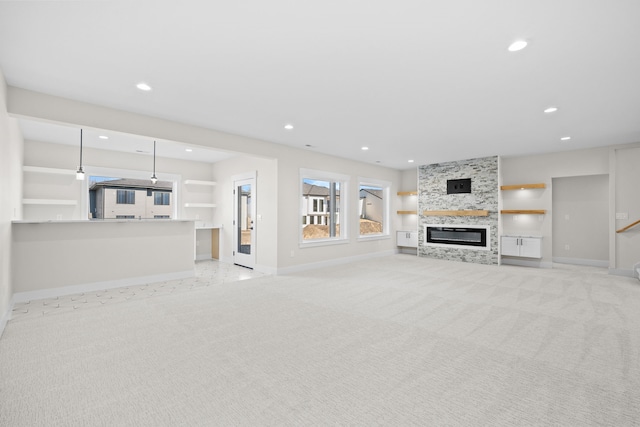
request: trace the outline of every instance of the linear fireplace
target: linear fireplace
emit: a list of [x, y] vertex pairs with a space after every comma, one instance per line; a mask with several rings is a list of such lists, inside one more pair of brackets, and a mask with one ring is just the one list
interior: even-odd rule
[[431, 246], [469, 249], [476, 250], [490, 250], [490, 226], [488, 225], [435, 224], [428, 224], [424, 226], [424, 246]]

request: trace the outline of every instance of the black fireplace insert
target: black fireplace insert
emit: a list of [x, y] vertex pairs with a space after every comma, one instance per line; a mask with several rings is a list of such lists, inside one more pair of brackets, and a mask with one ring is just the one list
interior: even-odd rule
[[434, 244], [453, 245], [472, 246], [487, 247], [487, 229], [485, 228], [458, 227], [442, 226], [426, 226], [426, 242]]

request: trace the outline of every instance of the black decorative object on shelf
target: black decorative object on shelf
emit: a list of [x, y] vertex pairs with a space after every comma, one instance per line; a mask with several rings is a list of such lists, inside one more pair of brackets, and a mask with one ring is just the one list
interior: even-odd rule
[[471, 193], [471, 181], [470, 177], [465, 179], [461, 179], [447, 180], [447, 194]]

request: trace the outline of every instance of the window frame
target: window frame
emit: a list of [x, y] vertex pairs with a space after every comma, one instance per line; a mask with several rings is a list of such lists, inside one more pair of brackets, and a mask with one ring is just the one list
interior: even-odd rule
[[[134, 190], [124, 188], [116, 188], [116, 204], [136, 205], [136, 191]], [[119, 200], [123, 199], [123, 201]]]
[[383, 229], [381, 233], [370, 234], [364, 235], [360, 234], [360, 219], [359, 208], [356, 214], [358, 222], [358, 241], [366, 241], [373, 240], [388, 239], [391, 237], [390, 230], [390, 219], [391, 189], [392, 183], [388, 181], [364, 177], [358, 177], [358, 184], [357, 188], [358, 196], [358, 204], [360, 201], [360, 191], [362, 186], [368, 186], [381, 188], [383, 195], [383, 206], [382, 211], [383, 219], [382, 223]]
[[[153, 190], [154, 206], [170, 206], [171, 204], [171, 192], [167, 191]], [[158, 201], [158, 197], [162, 203], [157, 203]], [[168, 203], [164, 203], [167, 198], [166, 202]]]
[[[349, 188], [350, 176], [336, 173], [312, 169], [301, 168], [299, 173], [298, 192], [299, 201], [298, 224], [298, 233], [299, 247], [304, 248], [331, 245], [349, 243], [349, 237]], [[339, 214], [340, 236], [317, 239], [303, 239], [303, 228], [311, 223], [304, 224], [303, 218], [307, 215], [304, 209], [304, 191], [304, 179], [322, 181], [335, 182], [339, 183], [340, 198], [337, 204]]]

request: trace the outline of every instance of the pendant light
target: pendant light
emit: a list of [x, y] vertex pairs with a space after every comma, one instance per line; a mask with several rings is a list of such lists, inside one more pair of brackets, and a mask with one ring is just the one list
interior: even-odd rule
[[85, 175], [82, 164], [83, 156], [83, 148], [82, 135], [83, 131], [84, 130], [80, 129], [80, 162], [78, 170], [76, 172], [76, 179], [79, 180], [83, 180], [85, 179]]
[[156, 142], [154, 139], [154, 144], [153, 163], [153, 174], [151, 177], [151, 182], [154, 184], [156, 184], [158, 180], [158, 179], [156, 176]]

